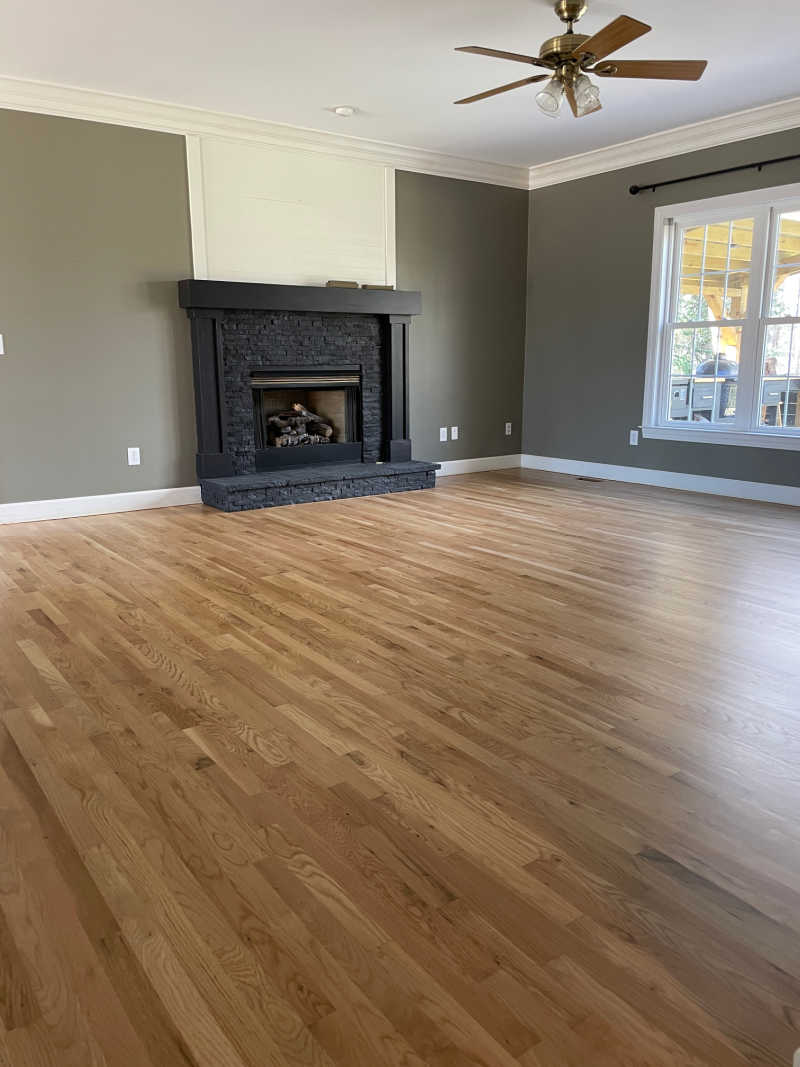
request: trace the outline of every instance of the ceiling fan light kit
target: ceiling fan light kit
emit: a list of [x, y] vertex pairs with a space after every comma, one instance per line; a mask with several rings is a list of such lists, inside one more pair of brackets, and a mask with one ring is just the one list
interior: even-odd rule
[[580, 74], [575, 80], [575, 92], [576, 102], [579, 118], [600, 108], [600, 94], [599, 87], [594, 84], [586, 74]]
[[535, 100], [541, 111], [545, 114], [556, 119], [560, 110], [564, 94], [564, 87], [560, 80], [555, 76], [549, 79], [544, 87], [537, 92]]
[[507, 84], [458, 100], [455, 104], [467, 104], [534, 83], [547, 82], [536, 94], [536, 102], [542, 112], [556, 118], [561, 110], [562, 99], [566, 98], [575, 117], [580, 118], [601, 110], [600, 91], [587, 75], [592, 74], [598, 77], [696, 81], [701, 77], [707, 65], [706, 61], [605, 60], [607, 56], [649, 32], [652, 27], [628, 16], [620, 16], [594, 35], [576, 34], [572, 26], [586, 13], [587, 5], [583, 0], [556, 0], [555, 12], [567, 26], [566, 32], [545, 40], [536, 56], [476, 46], [461, 46], [457, 51], [520, 62], [547, 69], [549, 74], [536, 75]]

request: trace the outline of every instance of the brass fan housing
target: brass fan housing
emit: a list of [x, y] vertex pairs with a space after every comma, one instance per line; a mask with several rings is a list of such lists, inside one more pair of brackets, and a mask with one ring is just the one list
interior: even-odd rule
[[569, 33], [553, 37], [545, 41], [542, 45], [539, 52], [539, 58], [550, 64], [559, 65], [567, 60], [577, 48], [589, 39], [588, 35]]
[[585, 13], [587, 9], [587, 4], [582, 0], [558, 0], [555, 4], [555, 12], [562, 21], [569, 23], [579, 20]]

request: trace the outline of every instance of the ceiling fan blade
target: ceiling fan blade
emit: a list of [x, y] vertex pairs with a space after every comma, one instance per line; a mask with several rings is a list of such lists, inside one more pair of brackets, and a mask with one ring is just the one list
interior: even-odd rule
[[530, 84], [549, 79], [549, 75], [540, 75], [523, 79], [507, 84], [455, 101], [454, 104], [467, 104], [515, 89]]
[[602, 104], [598, 101], [597, 105], [590, 110], [579, 113], [576, 97], [574, 89], [571, 85], [565, 85], [565, 95], [575, 118], [585, 117], [602, 109]]
[[521, 62], [546, 67], [550, 65], [535, 57], [516, 53], [477, 46], [463, 46], [455, 48], [455, 51], [486, 56]]
[[576, 98], [574, 88], [570, 85], [566, 85], [564, 88], [564, 93], [575, 118], [579, 118]]
[[618, 17], [605, 27], [589, 38], [573, 52], [573, 56], [578, 56], [590, 54], [599, 60], [650, 31], [652, 27], [628, 16], [623, 16]]
[[706, 69], [707, 61], [649, 61], [645, 60], [635, 61], [620, 60], [601, 63], [591, 69], [590, 73], [605, 77], [660, 79], [698, 81]]

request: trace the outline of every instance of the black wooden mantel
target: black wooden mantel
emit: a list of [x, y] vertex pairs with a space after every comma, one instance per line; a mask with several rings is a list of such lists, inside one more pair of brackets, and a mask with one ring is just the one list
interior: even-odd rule
[[225, 477], [234, 474], [231, 458], [225, 451], [225, 426], [224, 373], [221, 324], [227, 312], [245, 310], [364, 314], [380, 316], [386, 320], [385, 342], [386, 354], [384, 391], [387, 434], [384, 458], [393, 463], [410, 461], [408, 372], [410, 320], [422, 310], [421, 293], [412, 291], [372, 290], [185, 279], [178, 283], [179, 303], [190, 317], [194, 373], [198, 448], [196, 466], [199, 479]]

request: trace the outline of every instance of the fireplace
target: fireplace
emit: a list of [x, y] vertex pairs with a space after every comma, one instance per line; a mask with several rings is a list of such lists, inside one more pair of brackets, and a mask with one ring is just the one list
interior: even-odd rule
[[360, 367], [276, 370], [264, 368], [250, 374], [254, 408], [255, 464], [257, 470], [311, 463], [360, 462], [362, 458], [361, 425], [361, 377]]
[[411, 317], [421, 311], [420, 293], [192, 280], [179, 282], [179, 300], [191, 321], [198, 445], [197, 468], [204, 502], [229, 511], [311, 500], [432, 488], [437, 465], [412, 459], [408, 411], [408, 380]]

